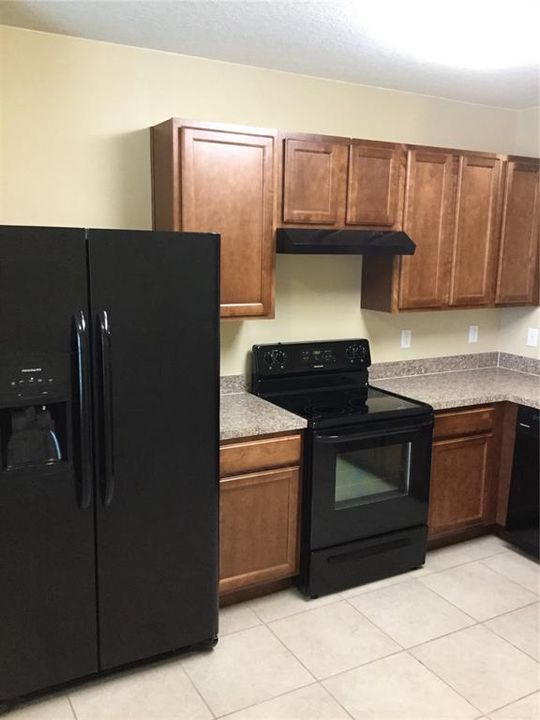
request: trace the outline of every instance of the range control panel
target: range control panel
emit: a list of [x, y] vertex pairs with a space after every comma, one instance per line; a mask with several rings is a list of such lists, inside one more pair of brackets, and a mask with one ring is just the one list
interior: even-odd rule
[[253, 374], [258, 377], [293, 374], [309, 373], [319, 371], [366, 370], [371, 364], [369, 343], [367, 339], [345, 340], [296, 343], [281, 343], [270, 345], [254, 345], [252, 350], [253, 368]]

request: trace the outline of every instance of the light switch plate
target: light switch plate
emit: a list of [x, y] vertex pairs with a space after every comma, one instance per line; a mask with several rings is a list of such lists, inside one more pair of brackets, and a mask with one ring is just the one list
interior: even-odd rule
[[401, 333], [401, 341], [400, 345], [402, 349], [409, 348], [411, 347], [412, 331], [407, 329], [408, 330], [402, 330]]
[[476, 325], [471, 325], [469, 326], [468, 337], [468, 342], [470, 343], [474, 343], [478, 342], [478, 326]]
[[529, 326], [527, 336], [527, 345], [533, 347], [538, 347], [538, 337], [539, 329], [530, 327]]

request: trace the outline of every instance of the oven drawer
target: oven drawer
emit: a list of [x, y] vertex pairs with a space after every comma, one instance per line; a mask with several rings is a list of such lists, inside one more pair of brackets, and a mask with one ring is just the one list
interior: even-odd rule
[[437, 413], [435, 417], [434, 434], [434, 440], [455, 437], [487, 433], [491, 432], [494, 426], [495, 410], [493, 407], [481, 407], [474, 409]]
[[285, 436], [268, 438], [257, 440], [238, 442], [220, 447], [220, 477], [226, 477], [255, 471], [281, 467], [297, 466], [301, 464], [301, 434], [296, 434]]
[[314, 597], [335, 592], [420, 567], [425, 562], [427, 534], [427, 527], [423, 525], [329, 548], [310, 552], [301, 577], [302, 588], [307, 595]]

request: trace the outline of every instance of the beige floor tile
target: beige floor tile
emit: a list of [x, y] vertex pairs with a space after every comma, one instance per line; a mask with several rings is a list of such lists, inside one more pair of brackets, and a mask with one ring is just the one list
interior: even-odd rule
[[372, 591], [406, 582], [412, 579], [416, 579], [428, 573], [424, 568], [419, 568], [414, 570], [396, 575], [376, 581], [345, 590], [340, 593], [343, 598], [348, 599]]
[[160, 665], [129, 672], [125, 674], [93, 683], [86, 687], [70, 693], [70, 698], [78, 720], [210, 720], [211, 714], [186, 675], [178, 659]]
[[328, 595], [315, 599], [309, 599], [294, 588], [276, 593], [252, 600], [247, 603], [248, 607], [255, 612], [258, 617], [264, 622], [269, 622], [339, 601], [342, 598], [337, 594]]
[[484, 560], [483, 563], [492, 569], [500, 573], [509, 579], [521, 585], [530, 591], [540, 595], [540, 567], [537, 562], [514, 551], [509, 551]]
[[520, 700], [490, 714], [491, 720], [538, 720], [540, 717], [540, 693], [534, 693], [534, 694]]
[[254, 612], [249, 607], [246, 603], [241, 603], [225, 608], [221, 608], [219, 612], [219, 635], [223, 636], [237, 631], [251, 628], [261, 624], [260, 620]]
[[395, 652], [401, 648], [346, 602], [340, 602], [273, 622], [269, 626], [283, 642], [318, 679], [323, 678]]
[[317, 684], [306, 687], [227, 716], [226, 720], [350, 720], [350, 716], [321, 685]]
[[537, 596], [489, 568], [481, 562], [474, 562], [422, 577], [419, 581], [476, 619], [482, 621], [529, 604], [535, 601]]
[[412, 649], [411, 653], [436, 674], [483, 712], [488, 713], [538, 689], [539, 679], [537, 663], [528, 656], [485, 628], [477, 625], [457, 632]]
[[536, 659], [540, 661], [540, 638], [539, 631], [540, 609], [540, 603], [535, 604], [497, 617], [485, 623], [485, 625], [497, 634]]
[[259, 626], [223, 637], [212, 653], [192, 655], [183, 662], [183, 666], [191, 679], [214, 713], [220, 715], [242, 709], [284, 693], [312, 683], [314, 678], [265, 626]]
[[427, 641], [465, 627], [475, 623], [473, 619], [416, 580], [413, 580], [351, 598], [350, 602], [359, 610], [403, 647], [410, 647]]
[[426, 557], [425, 570], [430, 573], [489, 557], [505, 551], [508, 546], [504, 541], [493, 535], [489, 535], [480, 538], [444, 547], [434, 550], [428, 552]]
[[22, 706], [2, 716], [2, 720], [75, 720], [68, 698], [67, 697], [57, 697], [44, 700]]
[[479, 711], [416, 660], [406, 653], [401, 653], [325, 680], [323, 684], [332, 694], [352, 715], [357, 720], [472, 720], [480, 715]]

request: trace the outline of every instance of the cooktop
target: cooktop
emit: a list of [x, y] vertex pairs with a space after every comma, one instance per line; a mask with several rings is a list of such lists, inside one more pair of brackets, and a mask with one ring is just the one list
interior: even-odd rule
[[350, 340], [276, 344], [254, 346], [252, 356], [252, 392], [277, 405], [308, 420], [308, 426], [314, 428], [340, 426], [431, 412], [431, 407], [423, 403], [369, 386], [368, 368], [371, 363], [369, 343], [366, 339]]

